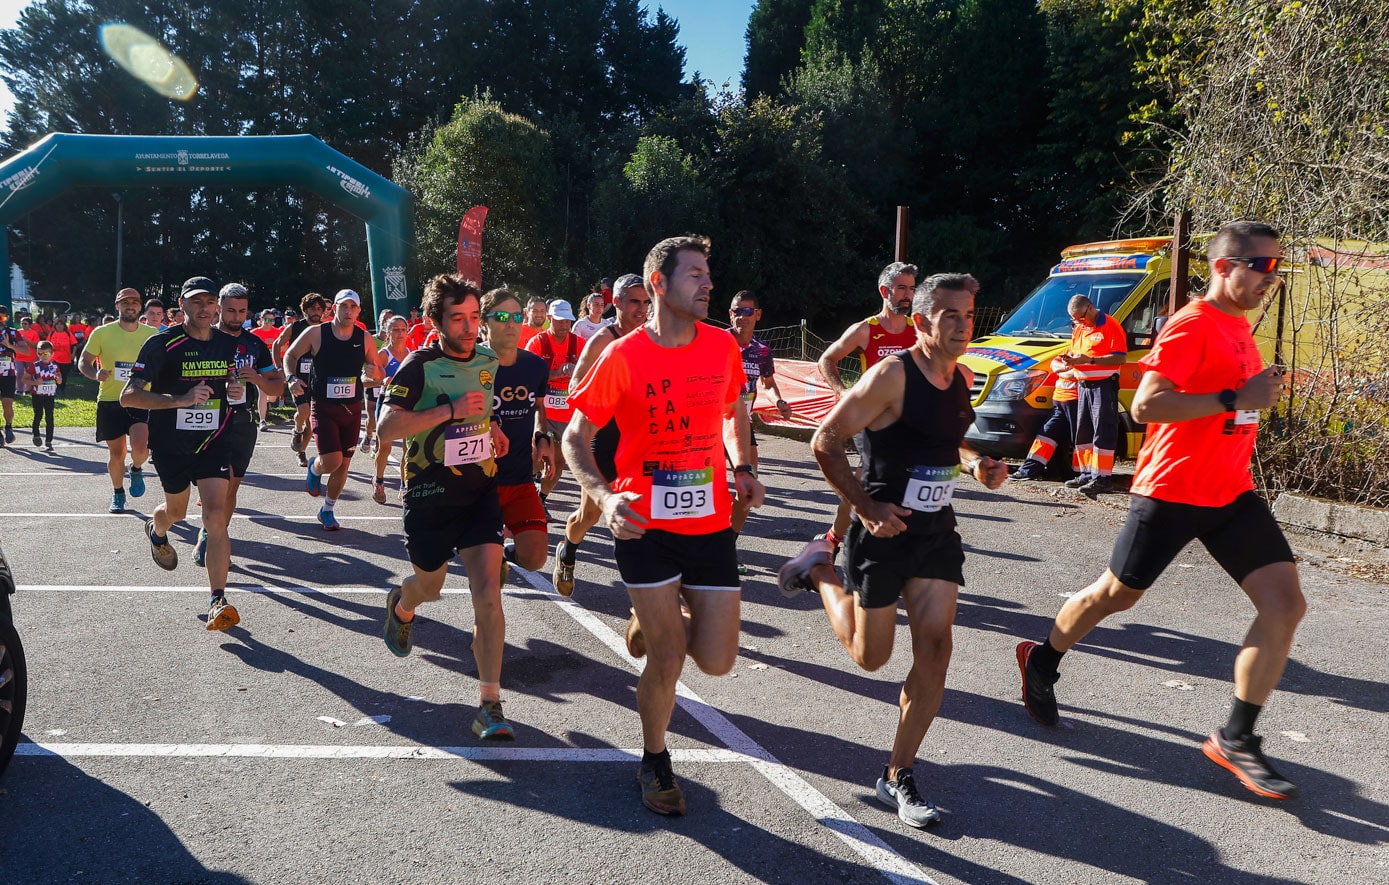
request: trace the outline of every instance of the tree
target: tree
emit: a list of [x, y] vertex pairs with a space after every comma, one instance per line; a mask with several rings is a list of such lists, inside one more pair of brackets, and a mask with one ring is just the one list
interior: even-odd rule
[[741, 87], [750, 99], [759, 95], [776, 96], [781, 90], [782, 82], [802, 61], [802, 50], [805, 44], [805, 29], [810, 20], [815, 0], [758, 0], [750, 15], [746, 33], [747, 52]]

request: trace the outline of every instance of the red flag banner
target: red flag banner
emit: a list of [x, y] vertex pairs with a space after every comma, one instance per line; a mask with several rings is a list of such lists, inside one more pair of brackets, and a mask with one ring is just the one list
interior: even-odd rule
[[488, 210], [487, 206], [475, 206], [466, 213], [460, 223], [457, 251], [457, 271], [459, 275], [481, 286], [481, 242], [483, 227]]
[[754, 415], [761, 423], [781, 427], [817, 428], [838, 401], [838, 397], [821, 376], [816, 363], [777, 358], [775, 378], [778, 388], [791, 407], [793, 413], [790, 419], [783, 418], [776, 408], [774, 396], [759, 383], [757, 400], [754, 406]]

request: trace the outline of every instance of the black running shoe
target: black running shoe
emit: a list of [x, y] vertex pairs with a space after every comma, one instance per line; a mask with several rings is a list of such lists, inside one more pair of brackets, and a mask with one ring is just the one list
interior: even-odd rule
[[1038, 722], [1046, 726], [1055, 726], [1059, 719], [1053, 686], [1059, 678], [1059, 674], [1046, 675], [1030, 662], [1032, 651], [1040, 644], [1025, 640], [1016, 647], [1016, 655], [1022, 678], [1022, 694], [1027, 711]]
[[1202, 745], [1203, 752], [1212, 761], [1234, 774], [1247, 789], [1261, 796], [1283, 800], [1293, 798], [1298, 795], [1298, 788], [1279, 774], [1264, 756], [1261, 749], [1262, 737], [1253, 735], [1235, 740], [1226, 739], [1218, 728]]

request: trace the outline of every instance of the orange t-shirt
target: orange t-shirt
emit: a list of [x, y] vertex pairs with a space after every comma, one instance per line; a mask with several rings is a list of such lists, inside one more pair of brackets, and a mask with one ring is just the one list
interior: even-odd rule
[[[1254, 486], [1249, 466], [1256, 439], [1259, 411], [1249, 410], [1166, 424], [1149, 423], [1146, 440], [1140, 452], [1130, 492], [1170, 502], [1212, 507], [1225, 506]], [[1172, 381], [1181, 393], [1214, 394], [1225, 389], [1238, 389], [1264, 367], [1245, 316], [1232, 316], [1198, 298], [1178, 312], [1161, 331], [1150, 353], [1139, 362], [1142, 367]]]
[[[562, 344], [557, 344], [551, 330], [543, 330], [526, 342], [523, 349], [541, 356], [546, 361], [548, 371], [559, 370], [566, 362], [575, 363], [583, 349], [584, 339], [570, 331]], [[562, 423], [568, 422], [572, 416], [572, 406], [568, 403], [570, 375], [547, 380], [547, 392], [544, 403], [547, 420]]]
[[[1074, 327], [1069, 352], [1073, 355], [1083, 355], [1091, 357], [1102, 357], [1120, 353], [1127, 353], [1127, 339], [1122, 327], [1109, 315], [1100, 312], [1097, 324], [1093, 327], [1078, 324]], [[1081, 380], [1094, 381], [1106, 379], [1118, 373], [1120, 366], [1085, 364], [1072, 368]]]
[[640, 494], [632, 509], [650, 520], [646, 527], [684, 535], [708, 534], [730, 528], [731, 499], [723, 448], [723, 421], [731, 406], [738, 401], [745, 378], [737, 342], [724, 331], [702, 323], [696, 325], [695, 338], [687, 345], [668, 349], [657, 344], [644, 329], [625, 336], [611, 344], [569, 397], [569, 403], [600, 428], [616, 418], [620, 437], [615, 460], [618, 478], [612, 485], [614, 491]]
[[549, 328], [549, 321], [547, 320], [545, 324], [538, 328], [531, 325], [528, 320], [521, 323], [520, 337], [518, 343], [518, 347], [525, 349], [530, 340]]

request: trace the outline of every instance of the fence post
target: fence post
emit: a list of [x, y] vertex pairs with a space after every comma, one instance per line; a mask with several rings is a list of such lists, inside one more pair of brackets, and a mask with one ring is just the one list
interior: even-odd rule
[[807, 347], [807, 321], [803, 317], [800, 321], [800, 360], [805, 362]]

